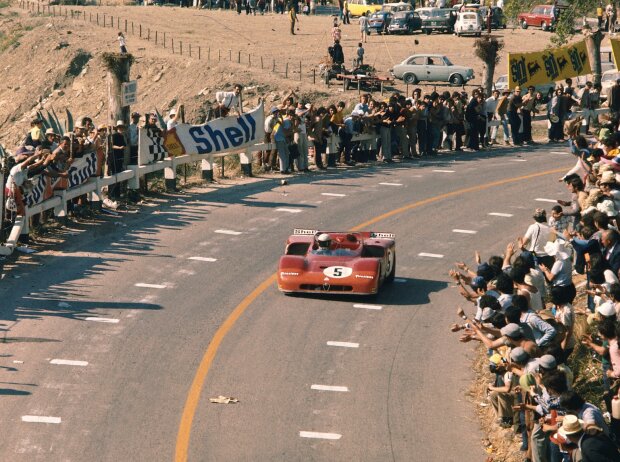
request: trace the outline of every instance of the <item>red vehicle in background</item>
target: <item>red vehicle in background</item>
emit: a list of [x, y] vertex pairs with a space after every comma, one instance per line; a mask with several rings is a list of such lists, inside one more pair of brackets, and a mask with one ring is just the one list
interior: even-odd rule
[[[553, 15], [553, 5], [536, 5], [527, 13], [520, 13], [517, 17], [519, 23], [523, 29], [527, 29], [529, 27], [539, 27], [544, 31], [554, 30], [555, 22]], [[556, 6], [557, 11], [556, 15], [557, 19], [566, 8], [562, 6]]]

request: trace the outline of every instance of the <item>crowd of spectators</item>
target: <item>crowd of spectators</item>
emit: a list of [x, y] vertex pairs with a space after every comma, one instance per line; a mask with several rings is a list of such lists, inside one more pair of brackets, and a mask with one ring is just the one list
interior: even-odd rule
[[[385, 100], [374, 100], [371, 94], [362, 94], [358, 103], [352, 107], [340, 101], [337, 105], [322, 106], [289, 96], [281, 105], [271, 108], [265, 119], [266, 142], [275, 141], [277, 148], [262, 154], [258, 160], [265, 170], [277, 169], [284, 174], [297, 170], [308, 171], [310, 158], [318, 169], [371, 161], [390, 163], [395, 158], [410, 159], [436, 155], [440, 151], [479, 151], [498, 144], [517, 146], [536, 144], [532, 135], [532, 117], [539, 114], [548, 115], [548, 142], [566, 142], [565, 125], [572, 124], [579, 131], [580, 125], [584, 123], [587, 136], [591, 134], [590, 127], [600, 128], [601, 124], [595, 110], [600, 107], [600, 87], [589, 83], [577, 92], [569, 79], [546, 96], [530, 87], [524, 93], [519, 86], [513, 91], [494, 91], [488, 96], [481, 87], [474, 89], [470, 94], [463, 91], [424, 93], [416, 87], [409, 96], [396, 92]], [[599, 142], [603, 152], [615, 151], [620, 139], [614, 135], [617, 117], [603, 124], [608, 127]], [[614, 104], [620, 105], [620, 82], [611, 89], [609, 100], [613, 114], [618, 115]], [[359, 134], [370, 135], [368, 140], [354, 141], [353, 137]]]
[[[593, 140], [577, 134], [567, 142], [576, 160], [575, 166], [559, 179], [566, 185], [567, 198], [559, 198], [551, 210], [537, 209], [532, 214], [533, 221], [516, 240], [508, 243], [503, 255], [493, 255], [483, 262], [478, 251], [474, 255], [475, 264], [460, 262], [449, 273], [469, 307], [459, 307], [456, 314], [464, 320], [450, 329], [459, 333], [461, 342], [479, 341], [485, 346], [492, 380], [487, 387], [487, 398], [495, 413], [497, 424], [519, 440], [524, 461], [549, 462], [599, 462], [620, 461], [620, 401], [617, 397], [620, 384], [620, 281], [620, 159], [617, 148], [607, 149], [611, 137], [617, 147], [615, 126], [612, 131], [604, 127]], [[593, 355], [599, 368], [594, 377], [583, 377], [589, 368], [574, 365]], [[576, 304], [577, 280], [584, 280], [585, 302]]]

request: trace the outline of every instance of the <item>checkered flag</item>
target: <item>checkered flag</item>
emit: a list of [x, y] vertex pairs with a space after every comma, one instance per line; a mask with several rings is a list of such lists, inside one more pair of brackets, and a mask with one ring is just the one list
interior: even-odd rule
[[144, 129], [140, 128], [139, 133], [140, 140], [139, 147], [139, 161], [140, 165], [147, 164], [163, 160], [169, 156], [164, 145], [164, 139], [160, 130], [151, 128]]

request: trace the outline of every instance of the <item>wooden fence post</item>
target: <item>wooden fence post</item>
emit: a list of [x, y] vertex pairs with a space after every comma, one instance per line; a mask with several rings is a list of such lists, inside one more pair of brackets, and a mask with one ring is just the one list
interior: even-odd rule
[[276, 70], [276, 64], [275, 59], [274, 57], [273, 62], [272, 72], [275, 72]]
[[302, 63], [300, 60], [299, 65], [299, 80], [302, 81]]
[[285, 78], [288, 78], [288, 61], [286, 62], [285, 71]]
[[164, 43], [164, 48], [166, 48], [166, 32], [164, 32], [164, 36], [163, 41], [164, 41], [163, 45]]
[[263, 57], [261, 54], [260, 58], [261, 66], [261, 71], [263, 68]]
[[248, 67], [251, 67], [251, 55], [252, 54], [248, 53]]
[[221, 50], [218, 49], [218, 62], [222, 61], [221, 60]]
[[96, 18], [96, 22], [98, 26], [99, 24], [99, 13], [97, 13]]
[[131, 25], [131, 31], [132, 35], [136, 35], [134, 33], [134, 24], [132, 20]]
[[106, 14], [103, 14], [103, 26], [105, 29], [106, 25]]
[[142, 38], [142, 26], [143, 25], [139, 24], [139, 37]]
[[198, 50], [198, 59], [201, 60], [201, 48], [199, 45]]
[[192, 54], [191, 45], [192, 44], [189, 44], [189, 56], [190, 58]]
[[171, 42], [171, 46], [172, 52], [174, 55], [174, 40], [172, 37]]
[[125, 21], [125, 28], [124, 26], [125, 33], [128, 33], [128, 22], [126, 18]]
[[232, 62], [232, 50], [229, 50], [229, 61]]
[[147, 41], [150, 41], [150, 28], [148, 28], [147, 35]]
[[158, 32], [156, 29], [155, 34], [155, 43], [157, 46], [158, 42]]
[[238, 53], [238, 64], [240, 64], [241, 52], [240, 50]]
[[179, 41], [180, 45], [180, 53], [182, 56], [183, 52], [182, 41]]
[[316, 68], [313, 68], [313, 84], [316, 84]]

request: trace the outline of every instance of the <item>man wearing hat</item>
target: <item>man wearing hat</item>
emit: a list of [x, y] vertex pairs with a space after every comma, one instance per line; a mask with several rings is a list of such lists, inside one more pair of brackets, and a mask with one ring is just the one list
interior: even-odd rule
[[166, 123], [167, 127], [167, 131], [177, 126], [179, 123], [181, 119], [183, 111], [183, 105], [180, 105], [178, 110], [178, 112], [176, 108], [172, 108], [169, 112], [169, 116], [167, 121]]
[[566, 415], [557, 433], [563, 437], [578, 446], [581, 452], [582, 462], [620, 462], [620, 454], [615, 444], [601, 431], [585, 431], [584, 426], [584, 422], [575, 415]]
[[45, 149], [48, 149], [53, 152], [58, 146], [57, 140], [58, 136], [51, 127], [45, 130], [45, 140], [41, 143], [41, 147]]
[[529, 226], [525, 234], [520, 240], [520, 246], [522, 250], [526, 250], [534, 253], [539, 263], [545, 264], [549, 267], [553, 266], [554, 259], [548, 255], [545, 250], [545, 246], [549, 240], [550, 236], [551, 230], [547, 223], [546, 211], [541, 208], [537, 208], [533, 215], [534, 223]]
[[28, 133], [25, 144], [35, 147], [39, 146], [44, 140], [43, 127], [43, 121], [38, 118], [36, 118], [31, 121], [31, 128]]

